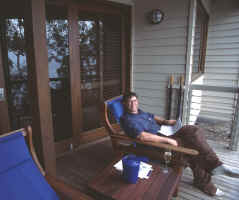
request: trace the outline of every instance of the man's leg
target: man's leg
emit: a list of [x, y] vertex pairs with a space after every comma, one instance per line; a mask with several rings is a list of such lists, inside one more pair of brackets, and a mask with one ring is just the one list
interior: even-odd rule
[[216, 154], [209, 145], [206, 140], [203, 129], [199, 128], [195, 126], [187, 125], [182, 128], [173, 136], [175, 139], [180, 138], [181, 142], [184, 147], [191, 148], [199, 151], [199, 155], [198, 156], [194, 156], [195, 161], [199, 166], [201, 169], [205, 169], [210, 174], [212, 170], [221, 165], [222, 165], [222, 162], [221, 162]]
[[209, 173], [205, 170], [201, 168], [197, 165], [196, 166], [196, 162], [191, 160], [190, 162], [189, 160], [190, 167], [192, 170], [194, 178], [193, 183], [195, 187], [196, 187], [205, 193], [211, 196], [214, 196], [216, 193], [217, 189], [213, 183], [212, 184], [211, 178], [211, 174]]
[[185, 126], [176, 133], [173, 137], [176, 139], [180, 139], [180, 144], [181, 142], [184, 147], [195, 149], [199, 151], [199, 155], [195, 156], [191, 156], [187, 159], [191, 169], [192, 169], [194, 177], [194, 185], [201, 190], [206, 193], [210, 195], [215, 195], [217, 190], [215, 186], [211, 181], [211, 171], [215, 168], [221, 165], [222, 165], [222, 163], [219, 159], [215, 153], [208, 144], [205, 138], [204, 133], [202, 129], [195, 126], [191, 126], [187, 125], [189, 126]]

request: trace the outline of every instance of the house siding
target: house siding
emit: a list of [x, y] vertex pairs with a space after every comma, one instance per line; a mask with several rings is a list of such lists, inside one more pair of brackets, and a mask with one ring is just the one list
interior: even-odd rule
[[129, 5], [133, 5], [135, 3], [133, 1], [135, 0], [109, 0], [107, 1], [112, 1], [113, 2], [125, 4]]
[[[208, 35], [208, 40], [206, 56], [204, 85], [209, 85], [225, 87], [238, 87], [239, 69], [239, 50], [238, 52], [239, 44], [239, 0], [229, 0], [225, 1], [221, 0], [215, 0], [211, 12], [209, 24]], [[215, 92], [204, 91], [202, 98], [202, 104], [201, 108], [200, 117], [203, 117], [228, 121], [231, 121], [233, 116], [235, 104], [236, 95], [231, 93]]]
[[[167, 96], [167, 87], [169, 82], [169, 78], [172, 73], [177, 78], [181, 74], [185, 74], [187, 37], [187, 24], [189, 8], [189, 0], [176, 1], [174, 0], [160, 0], [156, 1], [152, 0], [146, 1], [135, 1], [134, 10], [134, 21], [133, 54], [133, 65], [132, 74], [133, 90], [139, 95], [140, 105], [142, 109], [165, 117], [167, 110], [168, 97]], [[160, 24], [154, 25], [150, 24], [147, 20], [147, 15], [151, 10], [156, 8], [161, 9], [165, 14], [164, 19]], [[175, 84], [179, 80], [176, 78]]]
[[210, 13], [211, 11], [212, 4], [212, 0], [201, 0], [202, 3], [207, 12]]

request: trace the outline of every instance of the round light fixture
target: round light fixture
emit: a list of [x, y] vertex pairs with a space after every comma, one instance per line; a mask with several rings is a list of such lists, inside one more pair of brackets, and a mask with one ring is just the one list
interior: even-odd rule
[[164, 17], [164, 13], [159, 9], [156, 9], [152, 10], [149, 14], [149, 19], [152, 24], [159, 24], [161, 21], [162, 23], [162, 21]]

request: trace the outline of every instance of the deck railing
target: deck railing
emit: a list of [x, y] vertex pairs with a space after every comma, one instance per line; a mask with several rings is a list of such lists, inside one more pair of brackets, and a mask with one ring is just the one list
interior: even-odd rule
[[[230, 134], [231, 138], [229, 146], [230, 150], [237, 150], [239, 139], [239, 121], [238, 123], [239, 118], [238, 114], [239, 106], [239, 100], [238, 95], [239, 89], [234, 87], [222, 87], [218, 86], [200, 85], [194, 84], [190, 86], [188, 103], [187, 116], [186, 120], [187, 124], [194, 124], [199, 116], [206, 116], [214, 120], [226, 121], [231, 123], [231, 132]], [[204, 99], [207, 98], [207, 100]]]

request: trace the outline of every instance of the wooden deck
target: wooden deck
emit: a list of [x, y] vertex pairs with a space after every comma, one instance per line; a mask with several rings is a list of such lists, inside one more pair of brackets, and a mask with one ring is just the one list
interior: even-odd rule
[[[57, 159], [57, 172], [58, 176], [67, 182], [77, 187], [86, 193], [89, 193], [87, 186], [88, 181], [92, 179], [96, 175], [101, 172], [101, 171], [113, 158], [112, 147], [109, 139], [105, 139], [98, 142], [81, 148], [74, 152], [68, 153], [61, 157]], [[190, 168], [186, 168], [184, 172], [180, 185], [178, 197], [175, 199], [180, 200], [214, 200], [218, 199], [223, 200], [239, 200], [239, 179], [223, 176], [219, 176], [213, 177], [213, 182], [226, 194], [222, 197], [211, 197], [204, 194], [200, 191], [192, 186], [192, 174]], [[221, 144], [214, 142], [210, 140], [209, 143], [212, 147], [217, 153], [222, 161], [230, 166], [239, 168], [239, 152], [233, 152], [226, 149], [226, 144], [222, 143]]]

